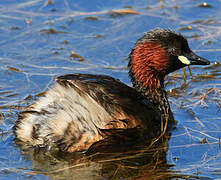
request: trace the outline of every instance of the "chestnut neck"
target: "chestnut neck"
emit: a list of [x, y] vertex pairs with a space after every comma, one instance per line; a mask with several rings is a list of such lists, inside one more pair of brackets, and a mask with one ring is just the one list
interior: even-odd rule
[[154, 42], [150, 42], [140, 43], [138, 42], [135, 46], [131, 53], [129, 57], [130, 59], [128, 66], [129, 68], [129, 74], [132, 82], [135, 89], [143, 95], [149, 102], [158, 107], [161, 112], [168, 114], [169, 108], [170, 110], [168, 99], [167, 101], [167, 96], [166, 92], [164, 88], [164, 77], [168, 74], [167, 70], [169, 66], [169, 57], [167, 52], [161, 47]]

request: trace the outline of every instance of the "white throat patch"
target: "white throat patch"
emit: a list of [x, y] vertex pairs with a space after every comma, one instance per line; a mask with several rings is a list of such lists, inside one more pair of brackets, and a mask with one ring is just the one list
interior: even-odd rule
[[184, 56], [178, 56], [178, 58], [183, 64], [190, 65], [190, 61], [188, 60], [189, 59]]

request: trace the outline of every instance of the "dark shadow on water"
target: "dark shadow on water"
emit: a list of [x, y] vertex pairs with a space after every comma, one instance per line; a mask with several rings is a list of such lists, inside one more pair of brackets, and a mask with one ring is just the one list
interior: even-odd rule
[[171, 134], [169, 132], [150, 147], [149, 143], [140, 142], [139, 144], [128, 145], [112, 144], [104, 144], [100, 143], [92, 148], [87, 152], [65, 153], [58, 150], [50, 150], [42, 148], [31, 148], [25, 150], [21, 148], [22, 152], [27, 159], [32, 161], [32, 169], [34, 174], [42, 174], [57, 179], [140, 179], [138, 180], [147, 179], [172, 179], [176, 178], [183, 179], [202, 179], [199, 177], [180, 174], [172, 170], [173, 164], [168, 164], [166, 156], [168, 149], [168, 144]]

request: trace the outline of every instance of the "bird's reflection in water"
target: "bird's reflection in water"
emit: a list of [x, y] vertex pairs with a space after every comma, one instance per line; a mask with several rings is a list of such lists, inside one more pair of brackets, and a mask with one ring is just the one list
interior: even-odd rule
[[171, 165], [167, 163], [166, 154], [168, 150], [168, 142], [171, 134], [167, 133], [160, 139], [150, 146], [150, 142], [146, 143], [142, 142], [134, 144], [115, 144], [114, 142], [110, 143], [105, 142], [99, 143], [91, 147], [87, 152], [65, 153], [58, 150], [38, 149], [29, 149], [23, 150], [23, 154], [32, 161], [32, 168], [35, 173], [42, 174], [58, 179], [123, 179], [167, 179], [174, 176], [170, 170]]

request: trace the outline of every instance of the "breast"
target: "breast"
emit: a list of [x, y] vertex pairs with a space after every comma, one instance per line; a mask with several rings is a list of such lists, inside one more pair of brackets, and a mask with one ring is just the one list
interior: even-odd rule
[[55, 85], [42, 97], [32, 105], [27, 108], [22, 112], [20, 117], [16, 124], [15, 131], [16, 136], [19, 140], [27, 143], [33, 146], [39, 145], [44, 146], [53, 143], [57, 144], [60, 149], [69, 152], [84, 150], [89, 148], [94, 143], [103, 139], [111, 134], [105, 133], [105, 130], [116, 129], [128, 129], [142, 126], [146, 128], [151, 123], [153, 115], [151, 108], [148, 108], [147, 104], [141, 95], [132, 88], [113, 78], [106, 76], [102, 76], [82, 74], [73, 74], [59, 77]]

